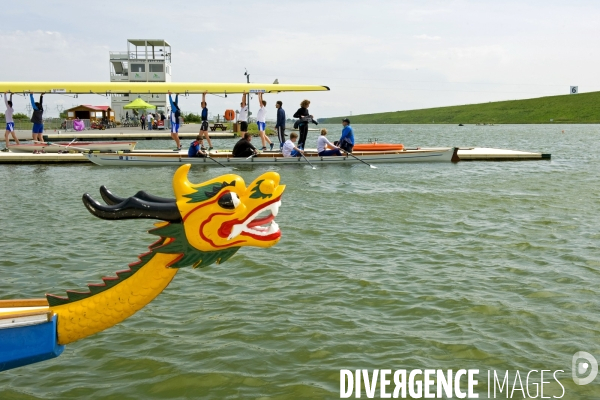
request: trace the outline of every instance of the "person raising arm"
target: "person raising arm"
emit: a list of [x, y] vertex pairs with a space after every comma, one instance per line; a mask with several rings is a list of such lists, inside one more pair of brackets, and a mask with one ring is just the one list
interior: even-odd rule
[[30, 99], [33, 110], [31, 121], [33, 124], [32, 133], [32, 137], [34, 141], [44, 142], [43, 137], [43, 132], [44, 128], [43, 121], [43, 111], [44, 113], [43, 104], [43, 97], [45, 93], [41, 93], [39, 102], [35, 102], [34, 98], [32, 93], [30, 93]]
[[5, 141], [5, 148], [1, 151], [8, 151], [9, 141], [9, 135], [13, 135], [12, 136], [14, 140], [17, 145], [20, 143], [15, 133], [14, 129], [14, 125], [13, 114], [14, 112], [12, 100], [12, 92], [10, 95], [10, 99], [7, 99], [7, 91], [4, 94], [4, 99], [6, 107], [5, 118], [6, 122]]
[[265, 132], [266, 128], [266, 111], [267, 113], [266, 107], [267, 101], [263, 100], [262, 93], [258, 93], [258, 99], [260, 108], [257, 114], [257, 124], [262, 144], [262, 150], [266, 152], [266, 143], [268, 142], [270, 146], [270, 150], [274, 149], [273, 148], [273, 144], [270, 139], [266, 136]]
[[180, 110], [178, 104], [178, 94], [177, 94], [174, 102], [172, 99], [171, 93], [169, 90], [169, 100], [171, 108], [171, 113], [170, 117], [171, 125], [171, 136], [176, 143], [177, 151], [181, 150], [181, 144], [178, 133], [179, 129], [179, 124]]

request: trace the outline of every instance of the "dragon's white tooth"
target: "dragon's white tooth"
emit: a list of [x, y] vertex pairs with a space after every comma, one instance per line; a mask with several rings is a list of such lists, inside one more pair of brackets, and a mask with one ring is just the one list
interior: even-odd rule
[[274, 217], [276, 217], [278, 213], [281, 203], [281, 201], [279, 201], [275, 203], [271, 206], [271, 212]]
[[244, 225], [238, 224], [233, 226], [231, 233], [228, 238], [228, 240], [231, 240], [239, 235], [243, 231], [244, 227]]

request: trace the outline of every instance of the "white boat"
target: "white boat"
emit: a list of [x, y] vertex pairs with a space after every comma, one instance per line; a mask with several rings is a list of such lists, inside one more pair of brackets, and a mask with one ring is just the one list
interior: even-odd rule
[[212, 151], [209, 158], [188, 157], [186, 152], [149, 151], [122, 153], [84, 153], [85, 157], [95, 164], [103, 166], [157, 166], [190, 164], [194, 165], [215, 166], [264, 165], [308, 165], [308, 161], [313, 165], [331, 164], [382, 163], [446, 162], [458, 162], [457, 147], [447, 148], [426, 148], [410, 150], [394, 151], [355, 152], [350, 155], [321, 157], [315, 152], [305, 151], [305, 157], [283, 157], [281, 152], [264, 152], [250, 158], [233, 158], [231, 152]]
[[11, 144], [8, 145], [8, 149], [12, 152], [21, 153], [31, 153], [43, 150], [47, 153], [69, 152], [70, 151], [76, 152], [89, 151], [114, 152], [121, 151], [133, 151], [137, 142], [111, 141], [83, 142], [85, 141], [76, 141], [72, 142], [59, 142], [33, 143]]

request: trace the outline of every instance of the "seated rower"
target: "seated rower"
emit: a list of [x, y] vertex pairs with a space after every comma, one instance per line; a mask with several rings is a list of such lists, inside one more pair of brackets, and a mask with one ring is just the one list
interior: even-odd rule
[[290, 138], [285, 142], [282, 148], [282, 153], [284, 157], [297, 157], [304, 153], [303, 152], [303, 151], [296, 146], [295, 143], [298, 137], [297, 133], [294, 132], [290, 134]]
[[232, 154], [233, 157], [243, 157], [247, 158], [253, 155], [257, 155], [258, 153], [257, 149], [251, 144], [252, 135], [250, 133], [246, 132], [242, 138], [236, 143], [233, 149]]
[[188, 152], [188, 157], [207, 157], [207, 153], [203, 150], [205, 150], [203, 146], [203, 139], [202, 135], [199, 134], [194, 142], [191, 143]]
[[317, 150], [319, 156], [334, 156], [332, 155], [340, 156], [342, 155], [339, 148], [330, 142], [326, 137], [327, 133], [327, 129], [322, 129], [319, 137], [317, 141]]

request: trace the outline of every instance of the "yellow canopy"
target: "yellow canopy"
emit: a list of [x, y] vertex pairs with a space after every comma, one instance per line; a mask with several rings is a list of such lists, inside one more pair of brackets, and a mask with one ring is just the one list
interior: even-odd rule
[[133, 93], [165, 94], [170, 91], [174, 94], [200, 94], [205, 92], [209, 93], [230, 94], [246, 92], [251, 93], [261, 92], [265, 93], [288, 92], [328, 91], [330, 87], [315, 85], [262, 84], [258, 83], [185, 83], [161, 82], [0, 82], [0, 92], [27, 93], [56, 93], [79, 94], [101, 94], [114, 93], [118, 94]]
[[154, 105], [150, 104], [146, 102], [142, 99], [138, 98], [133, 101], [122, 107], [125, 109], [154, 109], [157, 107]]

